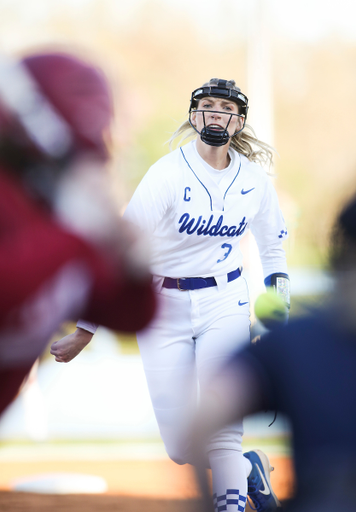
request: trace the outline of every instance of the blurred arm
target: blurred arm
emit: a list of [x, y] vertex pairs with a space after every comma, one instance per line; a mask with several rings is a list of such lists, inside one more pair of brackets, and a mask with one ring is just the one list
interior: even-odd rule
[[[26, 301], [28, 302], [62, 268], [72, 261], [88, 275], [88, 292], [84, 304], [78, 304], [83, 319], [116, 330], [134, 332], [143, 328], [151, 319], [155, 311], [156, 303], [146, 260], [147, 253], [140, 245], [136, 245], [136, 239], [127, 223], [118, 219], [118, 215], [111, 212], [108, 218], [108, 231], [100, 224], [93, 228], [93, 242], [89, 231], [82, 237], [71, 229], [63, 229], [51, 215], [32, 200], [18, 182], [0, 173], [0, 275], [1, 279], [0, 310], [0, 325], [10, 322], [15, 323], [21, 321], [18, 312]], [[74, 319], [69, 313], [67, 320]], [[77, 309], [72, 315], [79, 314]]]
[[[102, 325], [118, 331], [134, 332], [143, 328], [153, 316], [156, 304], [149, 271], [149, 243], [144, 232], [120, 216], [116, 200], [112, 193], [109, 177], [97, 163], [83, 159], [76, 164], [58, 188], [54, 209], [56, 217], [63, 226], [88, 242], [102, 257], [102, 264], [96, 266], [92, 292], [86, 308], [81, 317], [85, 322]], [[95, 328], [87, 328], [84, 324], [77, 325], [95, 333]]]

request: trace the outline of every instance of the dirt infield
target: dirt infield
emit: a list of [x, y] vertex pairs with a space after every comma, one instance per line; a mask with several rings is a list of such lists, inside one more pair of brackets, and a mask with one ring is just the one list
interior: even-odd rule
[[148, 498], [123, 496], [101, 495], [90, 496], [90, 495], [63, 495], [58, 496], [50, 495], [43, 495], [12, 493], [0, 492], [0, 512], [111, 512], [192, 512], [197, 510], [197, 500], [171, 500]]
[[[53, 461], [29, 462], [5, 462], [0, 464], [0, 512], [114, 512], [118, 511], [133, 512], [179, 512], [196, 510], [198, 492], [195, 483], [194, 477], [190, 466], [179, 466], [168, 460], [155, 460], [137, 461], [129, 460], [127, 461]], [[33, 494], [14, 492], [9, 491], [12, 481], [17, 478], [27, 476], [54, 472], [64, 472], [88, 474], [100, 476], [106, 480], [108, 485], [108, 492], [100, 495], [65, 495]], [[283, 501], [289, 499], [293, 492], [293, 472], [290, 459], [286, 457], [270, 457], [271, 462], [275, 469], [271, 476], [272, 485], [279, 498]]]

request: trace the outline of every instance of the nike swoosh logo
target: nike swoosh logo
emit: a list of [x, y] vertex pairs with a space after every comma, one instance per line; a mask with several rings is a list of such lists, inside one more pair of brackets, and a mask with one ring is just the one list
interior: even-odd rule
[[242, 302], [239, 300], [238, 304], [239, 306], [243, 306], [244, 305], [249, 303], [247, 302]]
[[244, 195], [250, 192], [256, 188], [254, 187], [250, 189], [245, 191], [244, 189], [241, 190], [241, 194]]
[[264, 490], [259, 490], [259, 492], [265, 495], [267, 495], [271, 494], [269, 487], [261, 470], [258, 464], [256, 464], [257, 468], [259, 472], [264, 486]]

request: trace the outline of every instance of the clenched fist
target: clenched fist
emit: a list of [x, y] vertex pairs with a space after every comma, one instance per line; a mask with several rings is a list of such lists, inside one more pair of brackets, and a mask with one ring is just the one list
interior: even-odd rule
[[91, 340], [93, 336], [92, 333], [78, 327], [75, 332], [68, 335], [59, 340], [54, 342], [51, 346], [50, 353], [55, 356], [55, 361], [60, 362], [68, 362], [75, 358]]

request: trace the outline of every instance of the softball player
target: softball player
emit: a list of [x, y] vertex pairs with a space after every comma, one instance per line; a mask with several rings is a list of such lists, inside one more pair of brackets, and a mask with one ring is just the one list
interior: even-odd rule
[[[198, 134], [197, 139], [163, 157], [149, 169], [133, 196], [124, 216], [152, 237], [151, 269], [156, 292], [161, 298], [161, 308], [154, 321], [137, 335], [151, 397], [161, 434], [169, 456], [180, 465], [190, 461], [190, 448], [186, 441], [186, 429], [197, 405], [198, 386], [201, 394], [214, 373], [233, 351], [249, 342], [249, 298], [246, 282], [242, 275], [242, 255], [239, 247], [241, 238], [250, 228], [256, 239], [264, 271], [266, 285], [278, 285], [280, 292], [287, 291], [288, 280], [283, 241], [288, 234], [275, 191], [265, 171], [257, 163], [259, 159], [272, 157], [268, 147], [244, 132], [249, 100], [231, 81], [213, 79], [192, 93], [189, 120], [179, 128], [173, 138], [193, 128]], [[244, 510], [248, 491], [258, 510], [274, 510], [279, 504], [270, 486], [268, 458], [253, 452], [242, 455], [241, 444], [243, 429], [241, 423], [224, 428], [210, 440], [208, 447], [209, 464], [212, 470], [215, 510]], [[254, 152], [250, 143], [257, 143], [258, 150]]]
[[[167, 453], [178, 465], [192, 462], [191, 450], [188, 441], [188, 427], [197, 407], [198, 394], [203, 395], [212, 376], [232, 353], [249, 343], [249, 297], [246, 282], [242, 274], [242, 256], [239, 246], [241, 239], [249, 228], [256, 238], [264, 271], [266, 285], [277, 286], [279, 292], [287, 292], [288, 280], [283, 241], [288, 236], [276, 193], [267, 175], [258, 162], [272, 159], [270, 148], [244, 131], [249, 100], [232, 81], [214, 79], [192, 93], [189, 118], [173, 136], [199, 134], [196, 139], [165, 156], [150, 168], [132, 197], [124, 216], [151, 238], [151, 270], [160, 305], [158, 314], [148, 327], [137, 334], [152, 403]], [[212, 470], [215, 510], [244, 510], [248, 492], [259, 511], [273, 511], [280, 505], [270, 486], [268, 458], [253, 451], [243, 455], [241, 447], [243, 426], [239, 423], [226, 427], [211, 438], [207, 448], [208, 463]], [[87, 328], [81, 322], [78, 327]]]

